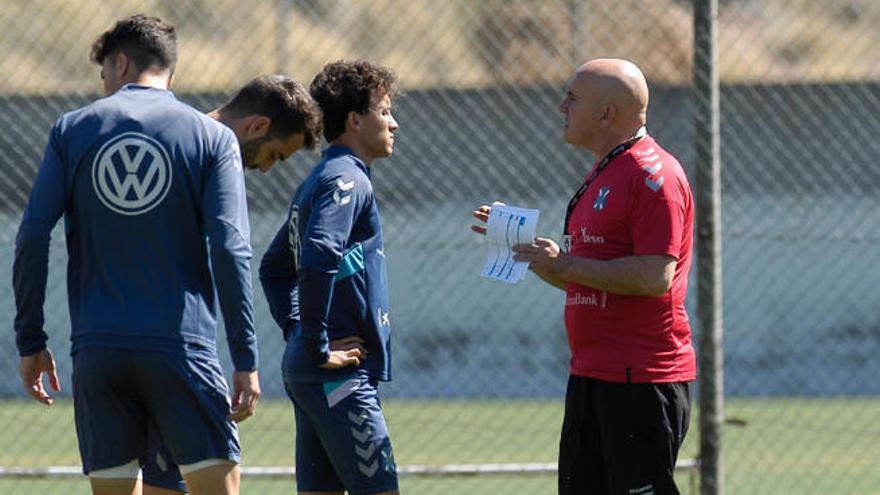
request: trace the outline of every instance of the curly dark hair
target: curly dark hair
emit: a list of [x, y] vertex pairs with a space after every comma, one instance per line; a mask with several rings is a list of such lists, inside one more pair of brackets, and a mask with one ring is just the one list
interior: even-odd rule
[[338, 61], [325, 65], [321, 72], [315, 76], [310, 87], [311, 95], [317, 102], [323, 114], [324, 134], [326, 141], [331, 142], [345, 132], [345, 126], [349, 111], [364, 114], [369, 111], [372, 96], [387, 95], [393, 98], [399, 91], [396, 75], [390, 70], [380, 65], [364, 60], [355, 61]]
[[161, 70], [170, 70], [173, 74], [177, 60], [177, 35], [174, 27], [158, 18], [139, 14], [120, 20], [110, 29], [101, 34], [91, 47], [90, 60], [99, 65], [103, 64], [106, 57], [120, 52], [127, 55], [139, 69], [145, 70], [151, 67], [156, 67]]
[[272, 121], [266, 139], [280, 138], [284, 139], [293, 134], [302, 132], [304, 136], [304, 146], [308, 149], [315, 149], [319, 143], [322, 127], [320, 111], [317, 105], [303, 85], [289, 77], [281, 75], [264, 75], [255, 78], [242, 87], [231, 100], [222, 106], [218, 111], [233, 117], [243, 117], [254, 114], [267, 117]]

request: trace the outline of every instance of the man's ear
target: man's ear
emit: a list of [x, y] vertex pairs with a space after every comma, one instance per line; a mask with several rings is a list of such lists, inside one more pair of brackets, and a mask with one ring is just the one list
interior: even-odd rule
[[346, 126], [347, 130], [360, 130], [361, 126], [361, 115], [354, 111], [349, 111], [346, 121]]
[[605, 123], [609, 123], [613, 122], [617, 115], [618, 111], [616, 105], [612, 104], [605, 104], [604, 111], [602, 117], [602, 121]]
[[119, 76], [119, 79], [124, 81], [126, 78], [134, 68], [132, 62], [129, 58], [125, 53], [120, 51], [114, 55], [113, 64], [115, 68], [116, 72]]
[[271, 125], [271, 118], [261, 115], [252, 114], [245, 118], [244, 129], [244, 137], [248, 139], [256, 139], [263, 138], [268, 132]]

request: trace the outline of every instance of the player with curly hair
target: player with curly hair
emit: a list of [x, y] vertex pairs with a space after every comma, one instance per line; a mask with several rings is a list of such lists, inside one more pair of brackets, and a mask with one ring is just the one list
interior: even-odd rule
[[273, 316], [288, 340], [281, 367], [286, 390], [293, 403], [296, 422], [296, 455], [297, 485], [300, 494], [398, 494], [397, 474], [388, 432], [378, 395], [378, 382], [391, 380], [390, 324], [383, 235], [369, 170], [375, 160], [392, 155], [397, 124], [390, 110], [397, 90], [396, 78], [388, 69], [367, 61], [339, 62], [327, 65], [312, 81], [310, 91], [323, 113], [325, 137], [330, 146], [295, 195], [287, 220], [275, 237], [261, 263], [260, 276]]

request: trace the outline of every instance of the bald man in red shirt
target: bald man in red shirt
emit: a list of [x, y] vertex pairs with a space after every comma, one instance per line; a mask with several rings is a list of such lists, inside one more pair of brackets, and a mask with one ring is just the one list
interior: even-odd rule
[[[672, 472], [689, 423], [691, 382], [696, 378], [696, 363], [685, 302], [692, 255], [693, 196], [681, 164], [646, 132], [648, 89], [643, 73], [631, 62], [617, 59], [594, 59], [579, 67], [569, 82], [559, 110], [565, 115], [564, 139], [568, 143], [592, 152], [598, 158], [568, 206], [562, 249], [554, 240], [537, 237], [533, 243], [514, 246], [517, 260], [529, 262], [531, 270], [549, 284], [566, 291], [565, 324], [572, 356], [559, 453], [559, 494], [678, 494]], [[485, 223], [492, 207], [483, 206], [473, 214]], [[485, 226], [472, 226], [477, 233], [485, 233]]]

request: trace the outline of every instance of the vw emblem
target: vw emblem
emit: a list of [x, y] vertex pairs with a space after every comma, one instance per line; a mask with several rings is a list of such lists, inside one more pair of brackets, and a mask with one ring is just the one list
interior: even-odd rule
[[119, 135], [106, 143], [99, 150], [93, 163], [92, 174], [93, 186], [100, 201], [111, 210], [124, 215], [140, 215], [153, 209], [164, 199], [170, 189], [172, 178], [172, 169], [170, 159], [161, 144], [151, 137], [138, 133], [130, 132]]

